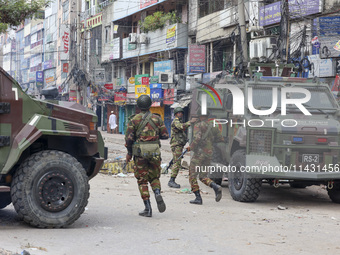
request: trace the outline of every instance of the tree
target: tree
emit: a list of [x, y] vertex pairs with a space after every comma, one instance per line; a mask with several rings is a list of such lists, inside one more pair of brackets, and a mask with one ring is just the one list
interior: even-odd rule
[[44, 7], [46, 7], [51, 0], [0, 0], [0, 33], [5, 32], [8, 27], [20, 25], [25, 19], [33, 17], [35, 13]]

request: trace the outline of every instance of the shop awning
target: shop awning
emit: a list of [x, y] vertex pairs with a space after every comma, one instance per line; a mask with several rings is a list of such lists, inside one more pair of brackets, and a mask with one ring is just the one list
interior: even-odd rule
[[191, 103], [192, 99], [190, 98], [186, 98], [188, 99], [182, 99], [181, 101], [177, 102], [176, 102], [170, 106], [170, 108], [174, 108], [179, 107], [184, 108], [188, 106]]

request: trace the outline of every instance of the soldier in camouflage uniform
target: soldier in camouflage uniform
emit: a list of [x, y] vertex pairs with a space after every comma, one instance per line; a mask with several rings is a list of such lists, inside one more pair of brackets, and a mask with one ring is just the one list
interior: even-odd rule
[[[202, 205], [202, 201], [197, 180], [197, 175], [201, 181], [208, 186], [210, 186], [215, 192], [215, 201], [218, 202], [221, 200], [222, 194], [222, 188], [217, 184], [207, 177], [208, 173], [207, 168], [210, 164], [213, 152], [213, 143], [218, 140], [223, 141], [223, 138], [217, 127], [214, 128], [211, 122], [208, 121], [208, 115], [199, 115], [199, 121], [195, 123], [193, 134], [193, 140], [189, 147], [187, 147], [188, 150], [192, 150], [194, 154], [191, 160], [189, 168], [189, 180], [192, 190], [196, 197], [195, 200], [191, 200], [190, 203]], [[198, 166], [199, 170], [195, 168]]]
[[174, 188], [180, 188], [180, 185], [175, 182], [175, 180], [177, 176], [180, 169], [182, 168], [181, 163], [181, 159], [178, 160], [182, 153], [184, 145], [187, 143], [187, 139], [186, 130], [191, 124], [192, 123], [193, 123], [198, 119], [193, 119], [190, 121], [183, 123], [182, 122], [183, 115], [184, 111], [181, 107], [177, 107], [174, 111], [175, 118], [172, 123], [171, 126], [171, 137], [170, 144], [173, 155], [173, 164], [171, 172], [171, 177], [168, 183], [168, 186]]
[[145, 205], [145, 209], [139, 213], [140, 216], [151, 217], [152, 215], [152, 210], [149, 198], [150, 197], [148, 187], [148, 183], [150, 183], [151, 187], [154, 192], [159, 212], [164, 212], [166, 208], [165, 204], [161, 195], [161, 186], [159, 178], [160, 178], [161, 169], [160, 164], [161, 164], [160, 145], [159, 139], [168, 139], [169, 135], [163, 121], [159, 115], [150, 113], [149, 109], [152, 103], [150, 97], [146, 95], [141, 95], [137, 101], [137, 105], [142, 111], [138, 114], [130, 118], [127, 128], [125, 138], [127, 150], [126, 161], [128, 163], [134, 155], [135, 168], [134, 172], [139, 188], [140, 193]]

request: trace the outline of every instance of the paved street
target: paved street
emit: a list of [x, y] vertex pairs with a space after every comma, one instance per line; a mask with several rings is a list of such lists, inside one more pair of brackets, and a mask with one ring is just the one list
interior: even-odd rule
[[[221, 202], [215, 203], [212, 189], [199, 183], [202, 190], [203, 206], [189, 204], [189, 200], [194, 198], [193, 194], [181, 193], [166, 186], [170, 175], [163, 175], [161, 179], [163, 190], [163, 196], [168, 209], [161, 215], [157, 210], [153, 196], [151, 200], [153, 208], [153, 218], [139, 217], [138, 213], [144, 206], [139, 196], [135, 178], [131, 174], [126, 177], [122, 177], [100, 174], [91, 181], [91, 196], [85, 212], [73, 225], [64, 229], [37, 229], [20, 222], [12, 206], [0, 211], [0, 248], [11, 252], [7, 254], [21, 253], [24, 249], [31, 254], [133, 254], [228, 254], [234, 255], [255, 254], [339, 254], [340, 218], [339, 205], [331, 203], [324, 188], [320, 187], [311, 187], [304, 189], [291, 189], [287, 184], [277, 189], [265, 184], [257, 202], [253, 203], [241, 203], [231, 200], [227, 186], [227, 182], [223, 182], [223, 196]], [[122, 135], [114, 135], [103, 133], [110, 150], [110, 157], [125, 155]], [[182, 171], [178, 179], [183, 189], [190, 187], [188, 181], [188, 171]], [[167, 163], [170, 158], [169, 147], [165, 141], [163, 147], [163, 158]]]

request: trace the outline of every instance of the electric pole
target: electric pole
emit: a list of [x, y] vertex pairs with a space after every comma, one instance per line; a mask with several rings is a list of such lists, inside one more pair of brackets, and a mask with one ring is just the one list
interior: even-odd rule
[[[239, 21], [240, 31], [240, 35], [242, 50], [242, 60], [243, 70], [245, 70], [248, 64], [248, 51], [247, 40], [246, 27], [244, 5], [244, 0], [238, 0], [238, 9]], [[250, 68], [248, 71], [251, 78], [252, 74]]]

